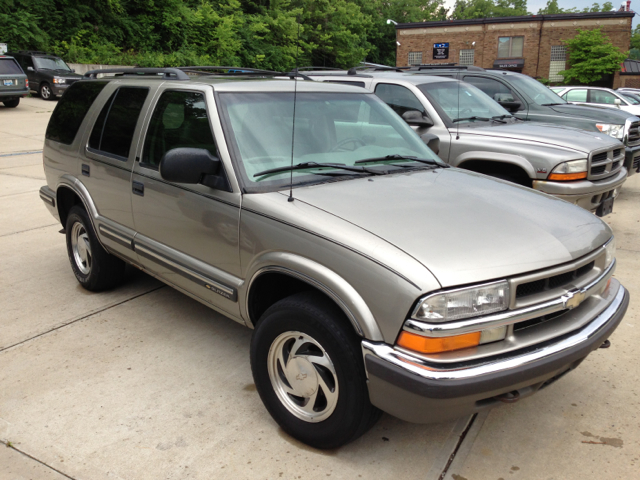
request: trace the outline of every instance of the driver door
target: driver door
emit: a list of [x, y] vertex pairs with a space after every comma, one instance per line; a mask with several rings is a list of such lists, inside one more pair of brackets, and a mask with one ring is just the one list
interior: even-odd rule
[[[222, 158], [213, 131], [218, 132], [218, 138], [222, 138], [222, 131], [216, 113], [212, 87], [190, 87], [188, 89], [160, 88], [156, 94], [155, 105], [146, 119], [146, 134], [140, 142], [132, 177], [132, 206], [136, 235], [134, 240], [136, 252], [143, 267], [172, 285], [241, 321], [237, 300], [237, 290], [240, 283], [239, 245], [238, 236], [241, 195], [231, 187], [216, 189], [200, 184], [184, 184], [168, 182], [161, 177], [159, 166], [163, 155], [171, 149], [185, 147], [206, 149], [214, 156]], [[222, 164], [220, 175], [229, 176]]]

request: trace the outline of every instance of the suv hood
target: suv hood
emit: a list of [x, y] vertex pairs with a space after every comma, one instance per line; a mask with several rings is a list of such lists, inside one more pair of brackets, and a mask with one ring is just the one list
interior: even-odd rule
[[[604, 148], [613, 148], [620, 146], [620, 142], [605, 134], [568, 127], [535, 122], [518, 122], [509, 124], [502, 124], [496, 123], [479, 126], [466, 126], [459, 129], [460, 133], [475, 135], [514, 139], [570, 149], [588, 154], [594, 150]], [[453, 127], [449, 130], [453, 132], [457, 129]]]
[[[355, 225], [388, 242], [415, 259], [430, 271], [444, 287], [488, 281], [549, 267], [576, 259], [604, 244], [612, 235], [610, 228], [593, 214], [559, 199], [483, 175], [454, 168], [449, 168], [356, 179], [294, 189], [295, 198]], [[340, 228], [331, 222], [327, 229]], [[331, 237], [331, 231], [322, 232]]]
[[634, 116], [632, 114], [623, 110], [612, 109], [611, 107], [606, 107], [588, 106], [569, 104], [562, 104], [548, 107], [556, 112], [565, 115], [591, 119], [599, 123], [624, 124], [626, 119], [631, 116]]

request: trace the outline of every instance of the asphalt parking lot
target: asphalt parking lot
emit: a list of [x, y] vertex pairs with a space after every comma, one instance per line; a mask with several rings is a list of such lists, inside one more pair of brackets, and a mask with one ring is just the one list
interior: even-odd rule
[[281, 431], [265, 410], [255, 390], [248, 361], [251, 331], [138, 271], [129, 272], [127, 283], [113, 291], [96, 294], [82, 290], [71, 272], [61, 228], [48, 213], [37, 193], [44, 180], [41, 152], [42, 147], [46, 125], [56, 103], [28, 97], [15, 109], [0, 107], [0, 406], [0, 479], [267, 479], [386, 478], [468, 480], [491, 479], [636, 479], [640, 470], [640, 353], [640, 272], [640, 174], [628, 180], [615, 204], [614, 213], [605, 218], [617, 235], [617, 277], [631, 292], [631, 307], [611, 340], [612, 348], [595, 351], [577, 370], [531, 398], [471, 417], [436, 425], [412, 425], [386, 415], [368, 434], [351, 444], [336, 451], [318, 451], [301, 444]]

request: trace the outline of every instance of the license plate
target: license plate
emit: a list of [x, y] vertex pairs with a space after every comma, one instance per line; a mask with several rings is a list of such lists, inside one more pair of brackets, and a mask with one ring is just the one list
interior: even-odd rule
[[605, 200], [596, 211], [596, 214], [601, 217], [605, 216], [611, 213], [613, 209], [614, 198], [612, 197]]
[[14, 81], [12, 80], [4, 80], [4, 86], [12, 86]]

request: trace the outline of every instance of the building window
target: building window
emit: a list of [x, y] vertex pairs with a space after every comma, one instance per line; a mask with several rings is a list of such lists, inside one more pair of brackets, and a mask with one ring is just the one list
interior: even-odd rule
[[459, 65], [464, 66], [470, 66], [474, 65], [474, 49], [462, 49], [459, 53]]
[[422, 52], [409, 52], [408, 57], [408, 61], [409, 65], [418, 65], [422, 64]]
[[518, 37], [499, 37], [498, 52], [498, 58], [507, 58], [522, 57], [523, 53], [524, 37], [520, 36]]
[[566, 46], [551, 46], [550, 68], [549, 73], [549, 81], [554, 82], [561, 82], [565, 78], [557, 73], [566, 69]]

